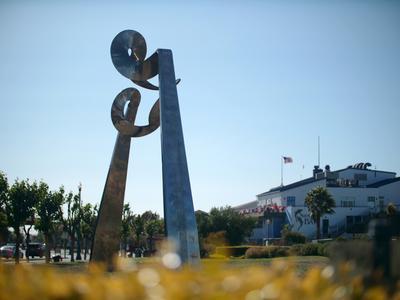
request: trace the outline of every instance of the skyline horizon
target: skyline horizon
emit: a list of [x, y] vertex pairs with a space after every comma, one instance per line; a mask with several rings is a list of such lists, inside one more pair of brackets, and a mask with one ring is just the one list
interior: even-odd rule
[[[311, 176], [313, 166], [318, 163], [317, 136], [321, 137], [321, 166], [328, 164], [335, 169], [361, 162], [369, 162], [378, 169], [400, 172], [400, 163], [395, 150], [400, 148], [398, 116], [400, 109], [400, 1], [339, 1], [324, 3], [317, 1], [231, 1], [188, 3], [180, 1], [140, 3], [122, 0], [111, 3], [103, 1], [69, 2], [10, 0], [0, 1], [0, 37], [3, 42], [0, 52], [0, 131], [3, 142], [0, 148], [0, 168], [12, 182], [16, 177], [43, 180], [54, 190], [63, 184], [66, 190], [76, 190], [80, 181], [83, 185], [82, 200], [91, 203], [100, 203], [117, 133], [110, 119], [111, 104], [119, 92], [134, 85], [115, 70], [110, 55], [110, 43], [118, 33], [126, 29], [137, 30], [147, 41], [148, 57], [158, 48], [172, 49], [176, 76], [182, 80], [178, 86], [178, 93], [194, 207], [207, 211], [214, 206], [237, 205], [255, 199], [255, 195], [280, 184], [281, 155], [293, 157], [294, 162], [284, 168], [284, 184]], [[125, 197], [135, 212], [150, 210], [163, 214], [162, 196], [160, 131], [132, 142]], [[147, 123], [148, 113], [159, 93], [139, 88], [142, 98], [137, 117], [138, 125]]]
[[[234, 207], [242, 205], [250, 202], [257, 201], [257, 195], [267, 192], [272, 189], [282, 186], [281, 183], [277, 185], [272, 185], [264, 190], [266, 191], [259, 192], [254, 194], [252, 199], [251, 199], [232, 205], [229, 203], [219, 206], [218, 205], [214, 206], [210, 206], [207, 210], [199, 208], [196, 208], [196, 203], [195, 199], [193, 199], [195, 211], [199, 210], [209, 212], [212, 208], [229, 207]], [[286, 183], [284, 182], [283, 186], [291, 185], [291, 184], [295, 183], [312, 178], [312, 171], [314, 167], [319, 166], [323, 171], [328, 164], [331, 167], [328, 163], [325, 165], [313, 165], [310, 169], [309, 176], [304, 177], [300, 173], [300, 178], [296, 180], [296, 179]], [[368, 170], [393, 173], [398, 177], [399, 174], [398, 171], [385, 170], [381, 169], [377, 169], [377, 166], [372, 164]], [[336, 169], [332, 169], [331, 168], [332, 172], [345, 169], [354, 166], [354, 163], [346, 166], [340, 167]], [[85, 202], [84, 196], [82, 198], [83, 204], [90, 203], [93, 205], [100, 205], [100, 198], [98, 202]], [[78, 182], [76, 186], [77, 190], [80, 185], [82, 189], [82, 195], [84, 190], [84, 182]], [[159, 210], [150, 210], [157, 213], [163, 218], [163, 209]], [[31, 178], [19, 178], [17, 177], [12, 180], [22, 180], [29, 179], [31, 182]], [[132, 211], [136, 214], [138, 213], [141, 214], [148, 210], [144, 210], [138, 212]], [[58, 187], [54, 188], [50, 187], [51, 190], [55, 190], [64, 185], [62, 184]], [[74, 194], [76, 193], [72, 190], [66, 190], [66, 193], [72, 192]], [[40, 181], [44, 179], [34, 179], [32, 181]], [[8, 178], [9, 184], [14, 183]], [[5, 173], [7, 177], [9, 175], [2, 170], [1, 171]], [[291, 156], [294, 164], [295, 159]], [[162, 206], [162, 199], [160, 199], [161, 203]], [[305, 167], [301, 169], [305, 170]], [[127, 203], [132, 203], [128, 201]], [[361, 162], [357, 162], [356, 164]]]

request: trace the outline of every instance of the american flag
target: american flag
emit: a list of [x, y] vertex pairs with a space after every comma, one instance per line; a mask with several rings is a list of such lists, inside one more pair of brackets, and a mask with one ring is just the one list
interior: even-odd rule
[[288, 163], [293, 163], [293, 159], [290, 157], [283, 156], [283, 159], [285, 164]]

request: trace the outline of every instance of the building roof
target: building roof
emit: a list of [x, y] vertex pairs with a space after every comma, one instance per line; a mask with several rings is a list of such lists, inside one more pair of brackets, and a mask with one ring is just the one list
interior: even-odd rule
[[[257, 195], [257, 197], [268, 195], [272, 193], [280, 192], [288, 190], [295, 188], [315, 182], [326, 179], [325, 177], [323, 178], [315, 179], [314, 177], [310, 177], [303, 180], [298, 181], [287, 185], [272, 188], [268, 191]], [[372, 188], [380, 187], [381, 186], [395, 182], [400, 180], [400, 177], [396, 177], [398, 178], [393, 178], [384, 180], [368, 185], [367, 186], [367, 187]], [[393, 172], [384, 171], [367, 169], [362, 169], [351, 166], [349, 166], [349, 167], [333, 171], [330, 172], [335, 173], [336, 173], [350, 169], [374, 172], [393, 174], [395, 175], [397, 173]]]
[[395, 177], [397, 178], [391, 178], [387, 179], [374, 183], [367, 185], [367, 188], [376, 188], [389, 184], [399, 181], [400, 181], [400, 177]]
[[257, 200], [253, 200], [255, 201], [248, 202], [244, 204], [238, 206], [232, 207], [236, 210], [249, 209], [257, 206], [258, 201]]
[[299, 181], [286, 185], [273, 188], [266, 192], [262, 193], [256, 196], [261, 196], [269, 194], [275, 192], [280, 192], [294, 188], [309, 184], [315, 182], [327, 179], [325, 178], [316, 179], [313, 177], [309, 177], [309, 178]]
[[396, 172], [386, 171], [370, 169], [366, 168], [368, 169], [364, 169], [356, 168], [353, 166], [348, 166], [347, 168], [343, 168], [338, 170], [332, 171], [333, 173], [340, 172], [350, 169], [357, 170], [366, 171], [382, 173], [391, 174], [396, 174]]

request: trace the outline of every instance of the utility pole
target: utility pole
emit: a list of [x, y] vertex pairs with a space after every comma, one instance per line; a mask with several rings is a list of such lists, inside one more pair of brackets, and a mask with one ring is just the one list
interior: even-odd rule
[[77, 249], [76, 260], [82, 260], [81, 253], [81, 241], [82, 237], [81, 230], [81, 212], [82, 206], [81, 195], [82, 185], [80, 182], [78, 186], [79, 196], [79, 202], [78, 219], [79, 219], [77, 229]]

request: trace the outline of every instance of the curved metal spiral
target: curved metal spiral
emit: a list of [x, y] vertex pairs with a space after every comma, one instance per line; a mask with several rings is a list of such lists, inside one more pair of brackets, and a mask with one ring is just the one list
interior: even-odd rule
[[[125, 30], [116, 35], [111, 44], [111, 56], [113, 64], [119, 73], [131, 80], [136, 84], [144, 88], [155, 90], [159, 88], [146, 80], [158, 74], [158, 56], [157, 51], [145, 60], [147, 49], [145, 39], [139, 32], [132, 30]], [[112, 106], [111, 117], [114, 125], [119, 132], [125, 135], [133, 137], [139, 137], [144, 136], [156, 130], [160, 124], [160, 111], [159, 100], [156, 101], [149, 113], [149, 124], [145, 126], [136, 126], [133, 121], [129, 121], [124, 114], [124, 107], [126, 102], [130, 101], [130, 106], [136, 106], [135, 114], [140, 101], [140, 94], [138, 90], [133, 88], [129, 88], [122, 91], [115, 99]], [[176, 79], [176, 84], [180, 83], [180, 79]]]
[[112, 61], [116, 69], [124, 76], [141, 86], [153, 89], [155, 86], [146, 81], [158, 74], [158, 57], [157, 53], [152, 54], [149, 58], [145, 60], [147, 49], [146, 43], [144, 37], [139, 32], [132, 30], [126, 30], [119, 33], [113, 40], [111, 46], [111, 55]]
[[140, 102], [140, 94], [138, 90], [134, 88], [127, 88], [120, 92], [115, 99], [112, 106], [111, 113], [111, 118], [113, 123], [115, 127], [121, 134], [126, 135], [132, 137], [140, 137], [149, 134], [154, 131], [159, 127], [160, 123], [160, 117], [159, 100], [157, 100], [150, 111], [148, 121], [149, 119], [149, 124], [145, 126], [138, 126], [134, 124], [134, 120], [132, 123], [132, 118], [128, 116], [124, 113], [124, 108], [127, 102], [129, 102], [130, 108], [136, 108], [132, 110], [136, 115], [136, 112]]

